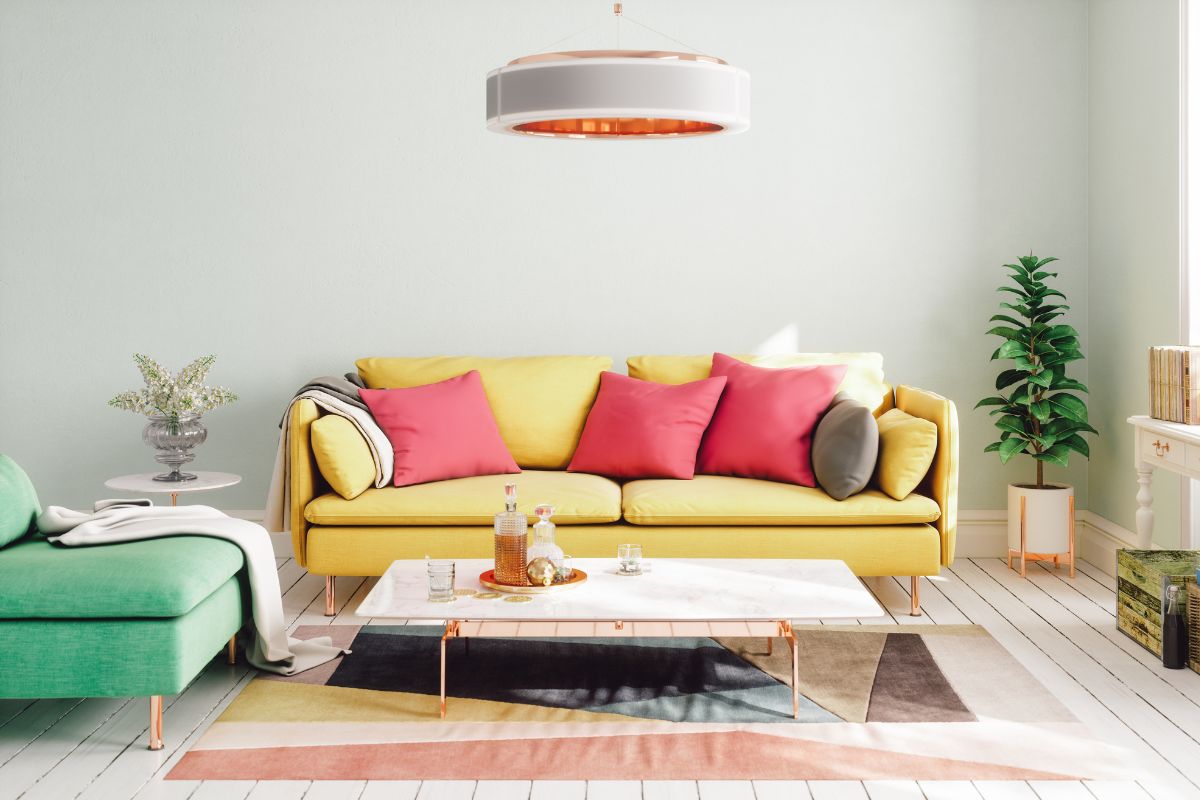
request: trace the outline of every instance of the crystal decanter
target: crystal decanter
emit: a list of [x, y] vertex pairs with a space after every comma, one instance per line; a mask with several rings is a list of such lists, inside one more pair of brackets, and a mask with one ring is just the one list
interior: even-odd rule
[[515, 586], [528, 585], [526, 570], [528, 562], [527, 547], [528, 520], [526, 515], [517, 511], [517, 492], [515, 483], [507, 483], [505, 487], [506, 510], [494, 516], [494, 544], [495, 578], [497, 583]]
[[535, 507], [534, 512], [540, 519], [533, 527], [533, 543], [528, 550], [528, 557], [530, 561], [539, 557], [544, 557], [551, 561], [556, 571], [560, 570], [563, 564], [564, 552], [555, 542], [556, 525], [549, 520], [554, 512], [553, 506], [546, 504], [541, 504]]

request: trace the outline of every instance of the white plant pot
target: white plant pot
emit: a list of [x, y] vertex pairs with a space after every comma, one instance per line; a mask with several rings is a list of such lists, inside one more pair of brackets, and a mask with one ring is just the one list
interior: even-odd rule
[[[1008, 545], [1010, 550], [1030, 554], [1061, 554], [1071, 552], [1072, 518], [1074, 490], [1071, 485], [1047, 484], [1042, 489], [1030, 484], [1008, 484]], [[1025, 541], [1022, 549], [1021, 524], [1021, 501], [1024, 497]]]

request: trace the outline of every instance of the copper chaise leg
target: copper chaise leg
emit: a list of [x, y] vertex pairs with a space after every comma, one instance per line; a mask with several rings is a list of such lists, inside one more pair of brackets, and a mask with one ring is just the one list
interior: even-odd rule
[[335, 578], [331, 575], [327, 575], [325, 579], [325, 616], [336, 616], [336, 599]]
[[227, 650], [227, 662], [230, 666], [236, 664], [236, 634], [229, 639]]
[[921, 616], [922, 614], [920, 607], [920, 576], [915, 575], [910, 577], [911, 585], [911, 599], [910, 616]]
[[150, 697], [150, 719], [148, 749], [154, 751], [163, 749], [163, 695], [155, 695]]

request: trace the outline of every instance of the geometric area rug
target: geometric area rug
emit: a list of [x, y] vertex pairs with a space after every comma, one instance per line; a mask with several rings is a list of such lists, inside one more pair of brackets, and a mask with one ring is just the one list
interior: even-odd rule
[[448, 642], [448, 717], [438, 717], [438, 656], [442, 626], [316, 626], [299, 628], [296, 637], [329, 636], [354, 652], [296, 677], [259, 674], [172, 769], [167, 779], [315, 780], [414, 779], [558, 779], [1030, 780], [1137, 779], [1136, 761], [1127, 751], [1097, 738], [980, 626], [816, 626], [796, 626], [800, 655], [800, 720], [792, 718], [790, 647], [776, 638], [769, 654], [765, 638], [471, 638]]

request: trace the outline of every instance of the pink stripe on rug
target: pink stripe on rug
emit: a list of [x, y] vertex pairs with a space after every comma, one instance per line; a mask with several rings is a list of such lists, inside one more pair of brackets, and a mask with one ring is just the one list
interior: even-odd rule
[[240, 750], [192, 750], [166, 776], [172, 780], [380, 780], [400, 779], [459, 780], [509, 779], [514, 780], [662, 779], [920, 780], [1077, 780], [1081, 777], [978, 762], [909, 755], [873, 749], [794, 740], [743, 732], [547, 739], [468, 741], [462, 742], [268, 748]]

